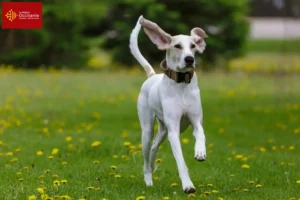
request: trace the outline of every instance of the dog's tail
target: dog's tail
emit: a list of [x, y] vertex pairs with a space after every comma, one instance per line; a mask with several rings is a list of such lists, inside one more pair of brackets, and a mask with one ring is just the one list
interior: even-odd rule
[[140, 20], [143, 19], [143, 16], [140, 16], [135, 27], [132, 31], [130, 37], [130, 42], [129, 46], [132, 54], [136, 59], [142, 66], [146, 72], [148, 78], [156, 74], [154, 70], [147, 60], [144, 58], [140, 51], [138, 47], [138, 35], [140, 31], [141, 27]]

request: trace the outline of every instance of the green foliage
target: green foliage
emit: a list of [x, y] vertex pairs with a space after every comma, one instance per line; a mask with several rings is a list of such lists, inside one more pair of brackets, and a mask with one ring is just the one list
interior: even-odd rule
[[[248, 24], [246, 20], [248, 0], [233, 1], [219, 0], [210, 1], [204, 0], [193, 1], [145, 0], [139, 1], [127, 0], [125, 1], [119, 1], [112, 5], [103, 22], [109, 24], [109, 29], [116, 32], [115, 36], [109, 37], [109, 34], [105, 35], [105, 41], [102, 47], [112, 52], [113, 60], [130, 65], [136, 63], [134, 59], [130, 54], [128, 47], [129, 39], [130, 34], [136, 23], [139, 16], [142, 15], [146, 18], [157, 23], [163, 29], [172, 35], [183, 34], [190, 34], [190, 30], [194, 27], [200, 27], [204, 29], [210, 37], [206, 40], [207, 44], [207, 48], [203, 56], [203, 61], [207, 63], [212, 64], [220, 57], [227, 59], [242, 55], [244, 48], [244, 44], [247, 37], [248, 29]], [[154, 62], [160, 62], [164, 56], [164, 52], [158, 51], [155, 47], [144, 34], [140, 34], [139, 42], [144, 56]]]

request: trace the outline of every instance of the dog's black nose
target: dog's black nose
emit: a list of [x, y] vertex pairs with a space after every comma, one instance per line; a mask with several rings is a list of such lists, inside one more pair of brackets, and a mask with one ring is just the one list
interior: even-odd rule
[[194, 58], [192, 56], [188, 56], [186, 57], [185, 58], [185, 62], [190, 65], [194, 63]]

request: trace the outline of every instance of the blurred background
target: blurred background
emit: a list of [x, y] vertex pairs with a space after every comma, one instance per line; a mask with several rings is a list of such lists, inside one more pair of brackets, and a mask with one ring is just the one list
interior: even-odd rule
[[[300, 0], [238, 0], [234, 1], [218, 0], [138, 0], [67, 0], [63, 1], [55, 0], [43, 1], [43, 30], [0, 30], [0, 62], [3, 66], [27, 69], [36, 68], [54, 68], [111, 70], [121, 68], [131, 68], [138, 67], [137, 61], [131, 56], [128, 46], [130, 33], [140, 15], [155, 22], [167, 32], [172, 35], [181, 34], [189, 34], [191, 29], [196, 26], [203, 28], [210, 37], [206, 40], [207, 48], [204, 54], [199, 56], [199, 62], [202, 70], [213, 70], [220, 69], [228, 71], [239, 70], [254, 72], [269, 72], [300, 73], [298, 53], [300, 52]], [[139, 38], [139, 44], [143, 55], [154, 65], [160, 62], [164, 56], [164, 52], [158, 51], [142, 31]]]

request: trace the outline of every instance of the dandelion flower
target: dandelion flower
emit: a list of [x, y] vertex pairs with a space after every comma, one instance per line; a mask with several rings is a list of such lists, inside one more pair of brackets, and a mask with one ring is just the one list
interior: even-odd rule
[[160, 178], [156, 176], [152, 179], [154, 179], [156, 181], [160, 180]]
[[297, 180], [296, 183], [299, 184], [300, 184], [300, 180]]
[[35, 153], [39, 156], [42, 156], [43, 155], [43, 151], [38, 151]]
[[21, 150], [21, 148], [17, 148], [16, 151], [16, 152], [20, 152]]
[[68, 182], [68, 181], [64, 179], [65, 180], [61, 180], [61, 183], [64, 184]]
[[44, 192], [45, 192], [43, 188], [37, 188], [37, 190], [40, 194], [44, 194]]
[[67, 165], [67, 163], [68, 162], [64, 161], [63, 160], [62, 165]]
[[17, 172], [17, 175], [22, 175], [22, 172]]
[[225, 200], [221, 197], [218, 197], [218, 200]]
[[100, 161], [97, 160], [93, 161], [93, 164], [99, 164], [99, 162]]
[[234, 177], [235, 175], [234, 174], [230, 174], [230, 177]]
[[206, 191], [203, 193], [207, 196], [211, 194], [210, 192]]
[[102, 143], [99, 141], [94, 141], [91, 145], [92, 147], [96, 147], [100, 145]]
[[202, 184], [199, 184], [198, 187], [204, 187], [206, 185]]
[[212, 184], [207, 184], [208, 187], [212, 187], [214, 185]]
[[124, 142], [124, 146], [127, 147], [131, 146], [131, 142], [126, 141], [128, 142]]
[[117, 174], [115, 174], [114, 177], [117, 178], [121, 178], [121, 175]]
[[261, 188], [263, 186], [261, 184], [257, 184], [256, 187], [257, 188]]
[[197, 196], [193, 193], [192, 193], [188, 195], [188, 198], [191, 198]]
[[154, 161], [157, 163], [162, 163], [162, 159], [159, 158]]
[[67, 200], [71, 200], [71, 197], [70, 197], [66, 195], [62, 196], [60, 196], [60, 199]]
[[113, 159], [114, 157], [115, 159], [119, 157], [118, 155], [113, 155]]
[[19, 181], [20, 183], [24, 181], [24, 180], [25, 179], [22, 178], [18, 179], [18, 183]]
[[118, 167], [114, 165], [113, 165], [109, 167], [114, 170]]
[[254, 184], [254, 181], [249, 181], [249, 184]]
[[87, 187], [88, 190], [94, 190], [94, 187], [92, 186]]
[[170, 200], [170, 198], [166, 196], [165, 198], [164, 196], [162, 200]]
[[56, 155], [59, 151], [59, 149], [57, 148], [53, 148], [51, 153], [52, 155]]
[[189, 139], [187, 138], [183, 138], [182, 141], [183, 144], [188, 144], [189, 143]]
[[291, 145], [293, 146], [289, 146], [289, 150], [294, 150], [295, 148], [295, 146]]
[[48, 159], [51, 160], [55, 157], [53, 156], [48, 156]]
[[134, 179], [136, 177], [134, 175], [130, 175], [130, 178]]
[[55, 187], [60, 186], [60, 181], [56, 180], [52, 182], [54, 183], [53, 184]]
[[98, 191], [102, 188], [99, 187], [94, 190]]
[[71, 142], [72, 141], [72, 137], [70, 136], [68, 136], [65, 138], [66, 142]]
[[28, 200], [36, 200], [37, 199], [35, 195], [32, 195], [28, 197]]
[[244, 192], [248, 192], [250, 190], [246, 189], [243, 189]]
[[244, 169], [249, 169], [251, 167], [247, 164], [243, 164], [242, 167]]
[[296, 200], [296, 198], [295, 197], [291, 197], [290, 200]]
[[57, 179], [59, 176], [60, 175], [54, 174], [51, 176], [55, 179]]
[[217, 190], [212, 190], [212, 193], [215, 194], [219, 193], [219, 191]]
[[173, 183], [172, 182], [171, 187], [175, 187], [179, 184], [176, 183]]
[[135, 199], [138, 200], [144, 200], [145, 198], [145, 196], [139, 196]]
[[7, 151], [6, 156], [13, 156], [14, 155], [13, 152], [8, 152]]
[[259, 150], [262, 152], [266, 152], [266, 148], [262, 147], [261, 146]]
[[13, 162], [17, 162], [18, 160], [18, 158], [13, 158], [9, 161]]

